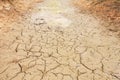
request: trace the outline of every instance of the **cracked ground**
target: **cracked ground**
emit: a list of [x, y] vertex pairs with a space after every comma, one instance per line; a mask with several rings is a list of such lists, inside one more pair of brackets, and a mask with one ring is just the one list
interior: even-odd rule
[[0, 21], [1, 21], [0, 26], [0, 80], [120, 80], [120, 40], [114, 33], [109, 31], [105, 28], [104, 29], [104, 25], [100, 24], [101, 20], [100, 20], [94, 16], [89, 14], [78, 13], [76, 8], [72, 5], [71, 4], [71, 0], [44, 0], [42, 3], [38, 2], [34, 4], [31, 8], [22, 14], [20, 18], [16, 20], [15, 18], [1, 18]]

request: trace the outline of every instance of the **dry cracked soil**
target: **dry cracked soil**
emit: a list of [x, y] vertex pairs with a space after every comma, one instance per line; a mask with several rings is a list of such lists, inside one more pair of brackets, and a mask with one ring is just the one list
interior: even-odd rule
[[[100, 24], [101, 20], [93, 15], [82, 13], [78, 13], [76, 7], [71, 4], [71, 0], [45, 0], [41, 2], [38, 1], [34, 3], [34, 5], [30, 5], [29, 9], [21, 13], [17, 12], [7, 14], [8, 12], [12, 12], [15, 10], [10, 10], [12, 6], [8, 5], [2, 8], [7, 9], [0, 14], [0, 47], [0, 80], [120, 80], [120, 39], [112, 32], [107, 30], [104, 25]], [[23, 0], [27, 3], [29, 0]]]

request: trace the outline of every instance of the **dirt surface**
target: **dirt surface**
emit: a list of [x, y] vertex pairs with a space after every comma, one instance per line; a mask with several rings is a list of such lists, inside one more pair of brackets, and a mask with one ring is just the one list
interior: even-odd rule
[[[0, 27], [0, 80], [120, 80], [120, 41], [118, 37], [112, 32], [108, 30], [101, 24], [101, 20], [98, 18], [92, 15], [83, 13], [78, 13], [78, 9], [74, 6], [71, 4], [72, 0], [45, 0], [42, 2], [36, 2], [31, 6], [33, 7], [27, 7], [27, 11], [22, 12], [20, 16], [18, 13], [16, 18], [11, 18], [10, 16], [6, 16], [0, 19], [1, 20]], [[14, 16], [15, 17], [16, 13]]]
[[[74, 0], [73, 3], [75, 7], [79, 9], [80, 13], [82, 12], [86, 12], [90, 14], [93, 14], [100, 18], [103, 22], [104, 25], [106, 25], [105, 27], [109, 30], [115, 32], [119, 31], [120, 33], [120, 0]], [[107, 23], [109, 24], [106, 24]]]

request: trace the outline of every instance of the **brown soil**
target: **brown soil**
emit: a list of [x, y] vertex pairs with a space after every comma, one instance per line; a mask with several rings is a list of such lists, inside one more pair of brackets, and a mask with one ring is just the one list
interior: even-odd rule
[[15, 21], [17, 17], [17, 20], [19, 15], [19, 17], [25, 13], [31, 8], [33, 4], [38, 2], [42, 2], [44, 0], [29, 0], [31, 1], [27, 0], [0, 0], [0, 18], [2, 18], [2, 21], [4, 17], [5, 19], [6, 20], [15, 18], [14, 19]]
[[[88, 11], [92, 14], [96, 15], [100, 18], [106, 22], [110, 22], [108, 23], [109, 25], [107, 26], [111, 26], [113, 27], [108, 27], [109, 30], [116, 31], [120, 31], [120, 26], [119, 28], [120, 24], [119, 25], [120, 21], [120, 1], [118, 0], [98, 0], [100, 1], [96, 0], [90, 0], [92, 1], [83, 0], [75, 0], [74, 3], [75, 6], [81, 10], [82, 8], [82, 11], [86, 11], [84, 12]], [[113, 26], [114, 24], [114, 28]]]
[[[100, 24], [101, 20], [97, 19], [93, 15], [89, 14], [77, 13], [76, 8], [70, 4], [72, 0], [44, 0], [44, 2], [34, 4], [34, 6], [27, 4], [25, 8], [18, 7], [14, 7], [18, 11], [12, 10], [3, 10], [4, 14], [3, 18], [0, 18], [0, 27], [3, 26], [0, 29], [0, 80], [120, 80], [120, 42], [119, 38], [109, 31], [103, 28], [105, 26]], [[22, 2], [21, 6], [22, 5], [28, 1], [34, 1], [32, 0], [21, 0], [26, 2]], [[12, 18], [11, 14], [13, 11], [21, 15], [14, 14]], [[20, 15], [21, 19], [17, 19]], [[32, 9], [29, 12], [29, 7]], [[16, 3], [15, 5], [17, 5], [17, 1]], [[2, 10], [1, 13], [2, 16]], [[17, 15], [17, 17], [14, 16]]]
[[23, 15], [27, 13], [32, 6], [33, 5], [36, 3], [39, 3], [43, 1], [44, 0], [29, 0], [31, 1], [27, 0], [0, 0], [0, 29], [3, 33], [5, 30], [5, 32], [9, 31], [10, 27], [4, 26], [7, 25], [12, 24], [13, 23], [21, 19], [22, 19]]

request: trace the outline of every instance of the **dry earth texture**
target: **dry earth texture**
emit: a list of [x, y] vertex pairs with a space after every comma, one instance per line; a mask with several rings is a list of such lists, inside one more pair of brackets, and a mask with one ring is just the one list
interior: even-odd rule
[[114, 0], [83, 0], [34, 0], [0, 0], [0, 80], [120, 80], [120, 49], [119, 26], [120, 12], [119, 14], [120, 9], [119, 0], [117, 2]]
[[[86, 12], [86, 11], [91, 14], [93, 14], [97, 16], [101, 19], [105, 21], [104, 24], [106, 24], [106, 25], [107, 29], [109, 29], [111, 31], [115, 32], [120, 31], [120, 0], [74, 0], [73, 2], [76, 7], [82, 12]], [[109, 23], [107, 24], [105, 23]]]

